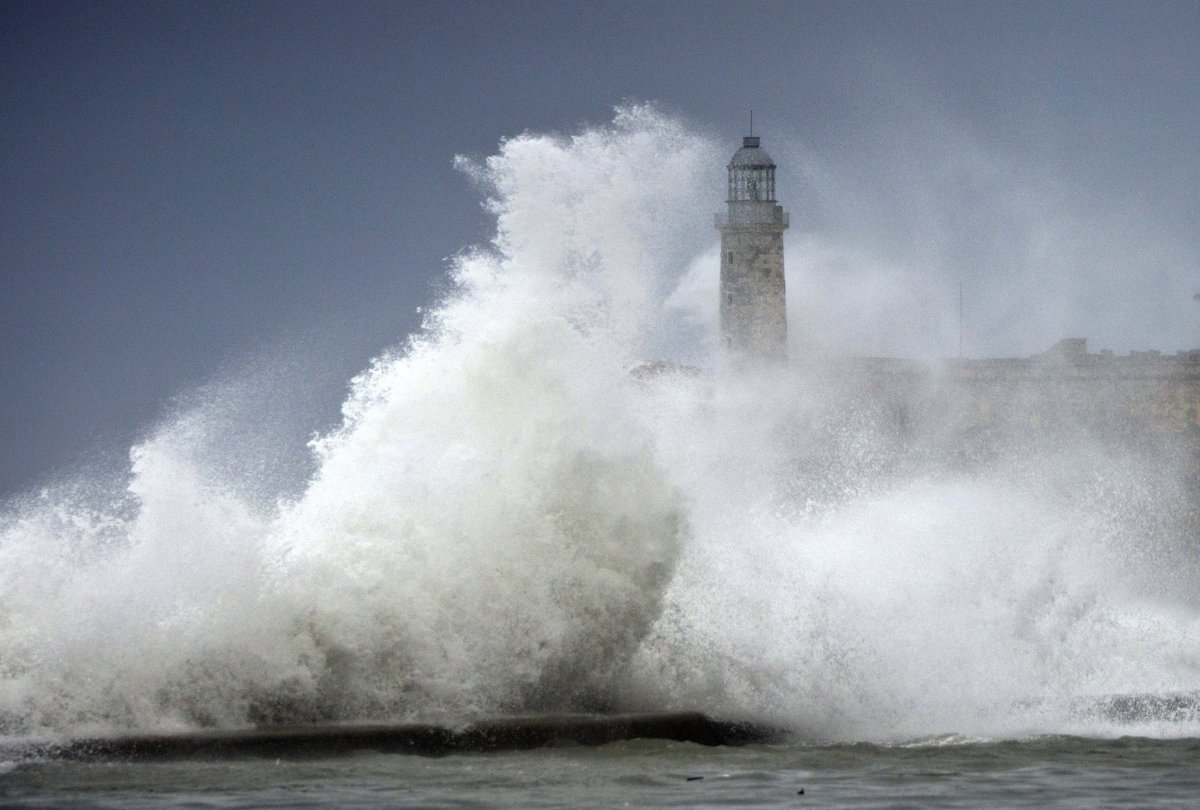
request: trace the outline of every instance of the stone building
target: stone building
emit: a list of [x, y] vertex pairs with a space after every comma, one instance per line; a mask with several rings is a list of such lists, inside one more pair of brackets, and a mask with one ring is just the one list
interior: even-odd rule
[[775, 164], [756, 136], [747, 136], [728, 164], [727, 211], [716, 216], [716, 225], [721, 234], [720, 305], [720, 328], [725, 349], [738, 361], [784, 362], [787, 358], [786, 304], [783, 251], [783, 233], [788, 227], [788, 217], [775, 198]]

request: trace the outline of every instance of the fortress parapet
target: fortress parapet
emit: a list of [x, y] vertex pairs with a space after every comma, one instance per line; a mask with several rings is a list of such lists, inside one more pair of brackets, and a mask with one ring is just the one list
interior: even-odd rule
[[1031, 357], [988, 359], [949, 359], [932, 363], [886, 358], [844, 358], [832, 361], [818, 375], [836, 400], [871, 409], [883, 433], [896, 436], [899, 444], [928, 447], [933, 443], [944, 457], [958, 457], [967, 465], [1007, 453], [1053, 452], [1086, 446], [1100, 452], [1167, 461], [1184, 471], [1200, 493], [1200, 349], [1162, 355], [1156, 352], [1088, 353], [1084, 339], [1071, 339]]

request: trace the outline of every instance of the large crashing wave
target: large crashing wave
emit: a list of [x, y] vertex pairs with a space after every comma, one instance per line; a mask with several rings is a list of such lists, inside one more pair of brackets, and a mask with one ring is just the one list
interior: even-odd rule
[[196, 437], [221, 431], [198, 411], [182, 415], [134, 450], [129, 490], [106, 501], [67, 486], [11, 506], [0, 539], [0, 732], [421, 716], [461, 719], [483, 712], [602, 707], [612, 703], [612, 683], [654, 621], [686, 527], [678, 494], [655, 458], [653, 438], [636, 415], [627, 368], [644, 338], [672, 208], [689, 197], [707, 163], [707, 145], [676, 122], [638, 107], [620, 110], [614, 124], [567, 137], [525, 135], [508, 141], [485, 163], [462, 165], [486, 188], [498, 225], [493, 245], [465, 253], [454, 262], [452, 290], [405, 349], [382, 357], [354, 381], [340, 428], [314, 442], [319, 469], [301, 498], [265, 509], [219, 478]]

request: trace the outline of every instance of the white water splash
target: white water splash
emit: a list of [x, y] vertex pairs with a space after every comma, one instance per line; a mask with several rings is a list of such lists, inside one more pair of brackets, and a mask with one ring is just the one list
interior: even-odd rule
[[777, 722], [823, 738], [876, 739], [954, 732], [989, 735], [1111, 728], [1072, 713], [1078, 697], [1116, 692], [1169, 692], [1200, 688], [1200, 606], [1193, 597], [1196, 549], [1157, 520], [1182, 499], [1169, 469], [1147, 471], [1084, 443], [1066, 457], [1009, 459], [969, 469], [895, 466], [886, 437], [834, 387], [799, 372], [765, 377], [665, 377], [643, 385], [626, 372], [633, 362], [698, 340], [691, 291], [713, 258], [710, 201], [721, 186], [722, 150], [670, 117], [639, 106], [570, 138], [521, 135], [484, 162], [461, 164], [485, 189], [498, 226], [494, 245], [465, 253], [455, 262], [452, 292], [403, 351], [384, 355], [354, 381], [341, 427], [313, 443], [317, 471], [301, 495], [272, 504], [223, 478], [210, 446], [222, 428], [199, 408], [174, 419], [133, 450], [129, 489], [107, 498], [67, 486], [9, 505], [0, 524], [0, 733], [386, 718], [466, 719], [487, 712], [681, 706]]
[[687, 499], [693, 532], [667, 595], [664, 616], [639, 652], [632, 689], [650, 705], [691, 706], [783, 724], [816, 739], [898, 740], [950, 732], [994, 737], [1040, 733], [1110, 734], [1129, 731], [1128, 721], [1090, 710], [1098, 696], [1192, 693], [1190, 715], [1179, 722], [1140, 725], [1155, 734], [1194, 735], [1200, 728], [1195, 692], [1200, 683], [1200, 550], [1196, 546], [1194, 500], [1171, 456], [1128, 455], [1083, 433], [1073, 438], [1068, 453], [1021, 442], [981, 464], [947, 464], [938, 437], [929, 436], [897, 460], [870, 407], [824, 375], [793, 374], [718, 380], [712, 397], [698, 398], [694, 380], [665, 381], [648, 409], [657, 415], [661, 448]]

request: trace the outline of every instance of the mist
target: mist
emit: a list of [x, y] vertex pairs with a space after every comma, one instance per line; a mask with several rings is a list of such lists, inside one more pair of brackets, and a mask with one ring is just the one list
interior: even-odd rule
[[[338, 425], [321, 429], [302, 451], [292, 438], [306, 419], [304, 366], [264, 359], [196, 392], [131, 448], [123, 475], [79, 478], [6, 505], [0, 523], [0, 732], [11, 735], [365, 720], [464, 722], [490, 714], [688, 707], [771, 723], [813, 740], [891, 740], [952, 732], [1000, 739], [1032, 733], [1126, 734], [1131, 725], [1098, 709], [1110, 695], [1187, 695], [1199, 689], [1195, 453], [1166, 434], [1089, 415], [1090, 402], [1053, 401], [1029, 420], [1045, 389], [1007, 386], [984, 423], [976, 398], [934, 369], [838, 357], [838, 349], [902, 342], [933, 355], [937, 339], [896, 315], [859, 326], [849, 308], [820, 349], [784, 368], [729, 366], [712, 348], [712, 324], [704, 313], [713, 210], [705, 194], [726, 150], [712, 135], [650, 104], [618, 106], [610, 120], [565, 134], [528, 132], [503, 140], [489, 158], [459, 160], [494, 221], [491, 239], [458, 252], [442, 295], [418, 331], [351, 378]], [[788, 276], [794, 311], [807, 275], [859, 268], [852, 298], [882, 314], [929, 300], [896, 284], [903, 264], [875, 263], [873, 247], [846, 239], [861, 263], [847, 266], [833, 235], [823, 259]], [[1194, 733], [1196, 718], [1138, 717], [1137, 733], [1167, 737]], [[788, 243], [788, 262], [815, 239], [801, 232]], [[646, 359], [694, 361], [662, 365], [646, 374]], [[792, 349], [808, 345], [802, 318]]]

